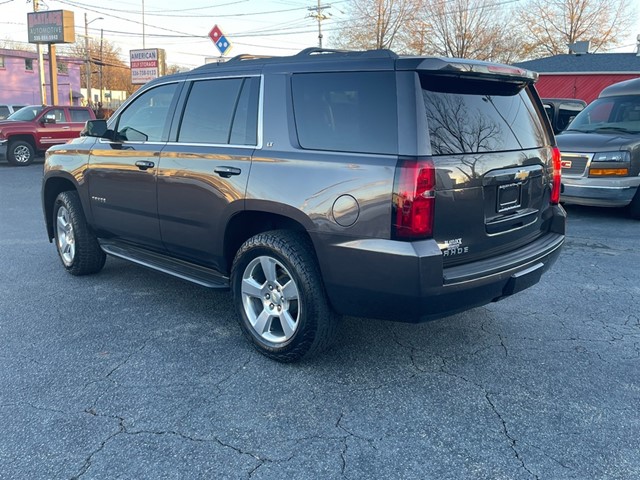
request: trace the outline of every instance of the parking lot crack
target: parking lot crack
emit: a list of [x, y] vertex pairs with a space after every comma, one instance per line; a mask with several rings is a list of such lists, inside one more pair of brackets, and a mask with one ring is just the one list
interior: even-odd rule
[[89, 454], [84, 463], [80, 469], [79, 473], [72, 477], [71, 480], [75, 480], [79, 479], [89, 471], [93, 462], [94, 457], [100, 453], [113, 438], [125, 432], [124, 418], [111, 415], [102, 415], [97, 413], [91, 409], [87, 409], [85, 412], [92, 416], [110, 418], [118, 420], [118, 430], [105, 438], [96, 449]]
[[537, 480], [540, 480], [538, 476], [531, 471], [526, 465], [517, 447], [517, 442], [515, 438], [511, 435], [507, 426], [506, 422], [491, 399], [489, 392], [485, 392], [485, 397], [491, 408], [500, 421], [502, 425], [502, 429], [503, 433], [510, 443], [510, 447], [521, 466], [526, 472], [532, 476]]

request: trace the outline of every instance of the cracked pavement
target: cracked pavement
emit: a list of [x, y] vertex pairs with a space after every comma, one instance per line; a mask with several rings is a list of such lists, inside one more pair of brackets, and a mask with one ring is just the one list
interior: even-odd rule
[[0, 270], [3, 282], [0, 297], [0, 479], [176, 479], [181, 478], [280, 479], [399, 479], [640, 479], [640, 252], [637, 247], [640, 225], [621, 210], [570, 207], [567, 243], [555, 267], [535, 287], [503, 301], [418, 326], [346, 317], [333, 349], [321, 356], [297, 365], [281, 365], [257, 354], [241, 335], [227, 293], [208, 290], [110, 257], [102, 273], [78, 279], [65, 273], [44, 230], [39, 193], [42, 163], [16, 169], [0, 162], [0, 226]]

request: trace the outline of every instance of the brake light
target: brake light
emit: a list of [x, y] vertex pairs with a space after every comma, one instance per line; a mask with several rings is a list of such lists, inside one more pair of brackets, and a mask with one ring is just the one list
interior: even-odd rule
[[435, 205], [435, 167], [432, 159], [413, 159], [400, 159], [396, 167], [394, 183], [392, 225], [392, 234], [394, 239], [413, 240], [432, 237], [433, 229]]
[[552, 205], [556, 205], [560, 202], [561, 182], [561, 170], [562, 166], [561, 157], [561, 153], [558, 147], [553, 147], [552, 150], [552, 184], [550, 202]]

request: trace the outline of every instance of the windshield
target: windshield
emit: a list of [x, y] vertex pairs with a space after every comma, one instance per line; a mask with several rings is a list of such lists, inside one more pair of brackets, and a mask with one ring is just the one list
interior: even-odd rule
[[630, 95], [626, 96], [621, 96], [598, 98], [578, 114], [566, 131], [595, 132], [600, 131], [604, 132], [611, 131], [635, 133], [640, 133], [640, 95]]
[[15, 112], [8, 117], [8, 119], [18, 121], [31, 121], [35, 119], [40, 113], [44, 107], [40, 106], [26, 106]]

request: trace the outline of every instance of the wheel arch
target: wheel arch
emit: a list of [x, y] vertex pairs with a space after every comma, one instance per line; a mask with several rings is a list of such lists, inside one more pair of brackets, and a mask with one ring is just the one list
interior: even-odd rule
[[9, 134], [7, 139], [9, 144], [14, 141], [24, 141], [30, 144], [37, 154], [38, 150], [35, 139], [34, 135], [30, 134]]
[[43, 209], [45, 217], [48, 238], [50, 242], [54, 239], [53, 223], [53, 209], [56, 198], [62, 191], [68, 191], [77, 190], [75, 184], [69, 179], [62, 177], [53, 177], [48, 179], [44, 185], [42, 194], [43, 198]]
[[[225, 269], [229, 273], [236, 253], [244, 242], [250, 238], [260, 233], [273, 230], [291, 230], [303, 233], [312, 242], [307, 230], [303, 224], [296, 220], [287, 216], [269, 212], [252, 210], [250, 211], [245, 210], [233, 216], [228, 223], [225, 230], [224, 249]], [[314, 250], [313, 255], [316, 255]]]

